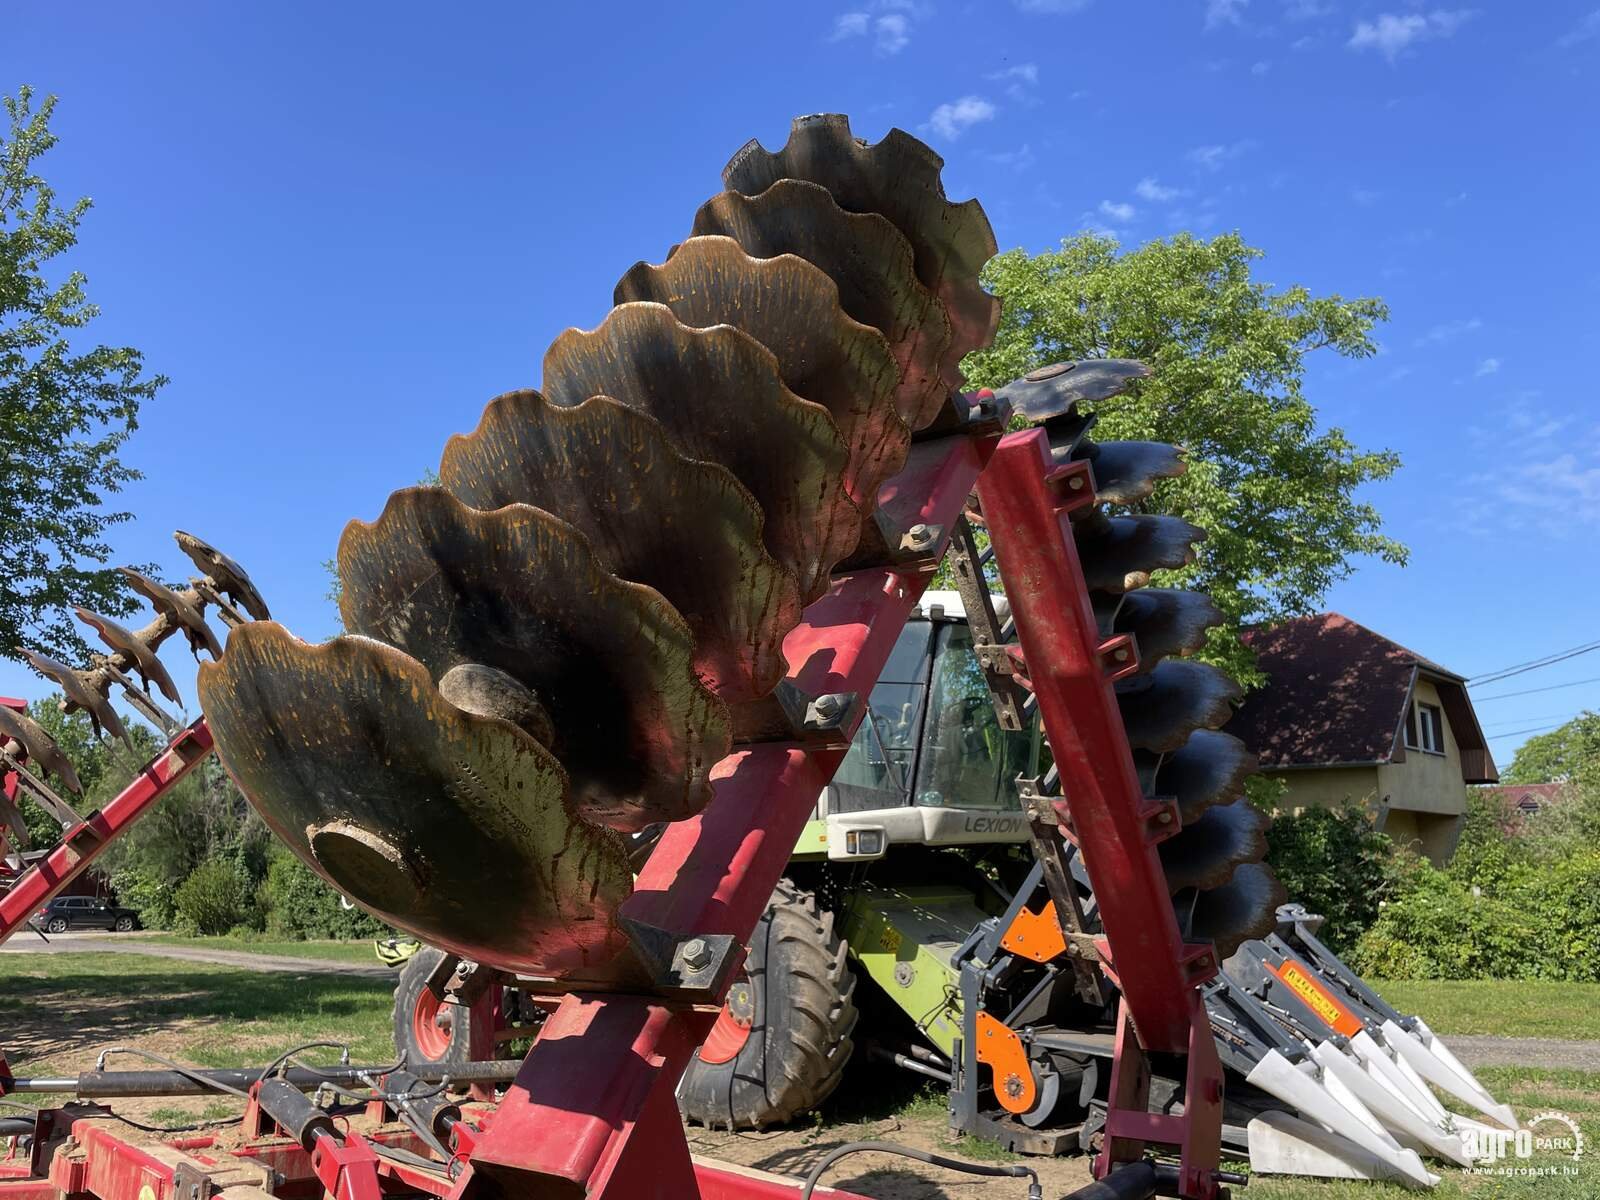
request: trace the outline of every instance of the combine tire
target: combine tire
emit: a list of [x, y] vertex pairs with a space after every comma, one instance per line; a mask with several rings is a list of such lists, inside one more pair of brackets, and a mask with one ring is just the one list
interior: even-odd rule
[[[424, 946], [403, 963], [394, 995], [393, 1020], [395, 1050], [412, 1067], [427, 1063], [459, 1064], [469, 1061], [470, 1029], [470, 1012], [461, 1006], [444, 1006], [426, 986], [429, 977], [445, 955], [441, 949]], [[445, 1023], [441, 1025], [438, 1020], [441, 1010], [445, 1012]]]
[[852, 1049], [851, 1033], [858, 1017], [853, 998], [855, 980], [847, 961], [847, 947], [834, 931], [832, 913], [819, 912], [813, 895], [782, 879], [751, 938], [745, 977], [735, 983], [710, 1035], [687, 1069], [678, 1092], [681, 1110], [689, 1119], [716, 1129], [762, 1128], [782, 1123], [820, 1104], [837, 1086]]

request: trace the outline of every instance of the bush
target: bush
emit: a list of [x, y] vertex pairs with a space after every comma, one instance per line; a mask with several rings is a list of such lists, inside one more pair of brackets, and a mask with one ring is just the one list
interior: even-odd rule
[[250, 878], [232, 858], [215, 858], [200, 864], [176, 889], [173, 900], [176, 913], [175, 928], [183, 934], [221, 935], [240, 924], [258, 927], [259, 909], [255, 903]]
[[1337, 953], [1345, 953], [1378, 917], [1381, 903], [1404, 889], [1413, 861], [1410, 855], [1397, 850], [1389, 838], [1374, 830], [1372, 819], [1360, 805], [1348, 804], [1335, 809], [1309, 808], [1297, 814], [1277, 814], [1269, 830], [1267, 860], [1291, 898], [1327, 919], [1319, 936]]
[[267, 929], [272, 935], [298, 940], [321, 938], [357, 938], [378, 936], [388, 932], [387, 927], [361, 910], [344, 908], [339, 893], [291, 853], [276, 847], [270, 857], [263, 892]]
[[164, 878], [145, 868], [130, 867], [113, 871], [110, 876], [110, 883], [119, 904], [137, 912], [142, 927], [154, 930], [169, 930], [174, 927], [176, 915], [174, 903], [175, 887]]

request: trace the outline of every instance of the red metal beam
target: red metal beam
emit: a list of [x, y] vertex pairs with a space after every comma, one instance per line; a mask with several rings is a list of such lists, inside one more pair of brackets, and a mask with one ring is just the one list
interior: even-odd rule
[[57, 895], [93, 862], [109, 842], [135, 821], [202, 760], [213, 747], [210, 731], [202, 717], [186, 728], [110, 802], [64, 832], [61, 842], [45, 857], [20, 874], [0, 900], [0, 943], [24, 926], [36, 910]]

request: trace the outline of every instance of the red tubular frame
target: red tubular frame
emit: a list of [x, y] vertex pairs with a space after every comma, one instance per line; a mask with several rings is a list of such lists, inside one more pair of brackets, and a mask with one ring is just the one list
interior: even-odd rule
[[[1117, 1051], [1104, 1147], [1096, 1161], [1097, 1176], [1142, 1155], [1146, 1140], [1178, 1146], [1182, 1154], [1180, 1196], [1207, 1200], [1217, 1193], [1223, 1075], [1198, 985], [1217, 971], [1214, 946], [1186, 943], [1180, 933], [1156, 846], [1180, 827], [1174, 803], [1144, 798], [1113, 691], [1114, 680], [1138, 668], [1125, 637], [1102, 642], [1082, 575], [1068, 514], [1094, 501], [1088, 463], [1055, 464], [1042, 429], [1006, 436], [977, 487], [1018, 635], [1022, 681], [1034, 694], [1061, 779], [1062, 800], [1053, 805], [1063, 833], [1078, 845], [1095, 894], [1101, 898], [1102, 959], [1122, 992]], [[1148, 1077], [1143, 1058], [1145, 1050], [1188, 1055], [1188, 1081], [1184, 1116], [1166, 1117], [1148, 1113]]]

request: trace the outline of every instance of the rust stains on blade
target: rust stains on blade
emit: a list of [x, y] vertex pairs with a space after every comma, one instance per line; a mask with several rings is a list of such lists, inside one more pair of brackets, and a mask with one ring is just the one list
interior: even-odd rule
[[1189, 925], [1189, 934], [1196, 940], [1214, 940], [1219, 959], [1225, 959], [1233, 954], [1244, 941], [1265, 936], [1276, 927], [1276, 909], [1287, 900], [1287, 892], [1269, 869], [1261, 863], [1246, 863], [1239, 866], [1225, 885], [1196, 893]]
[[79, 606], [73, 610], [81, 621], [95, 629], [100, 638], [114, 653], [124, 655], [148, 686], [152, 681], [166, 697], [175, 704], [182, 704], [181, 697], [169, 674], [154, 651], [134, 634], [113, 619], [99, 615]]
[[978, 273], [998, 249], [991, 226], [976, 199], [954, 204], [945, 197], [940, 175], [944, 161], [924, 143], [897, 128], [872, 146], [852, 136], [847, 117], [835, 113], [796, 118], [784, 148], [773, 154], [752, 140], [733, 157], [724, 172], [725, 187], [754, 196], [784, 178], [802, 179], [826, 187], [843, 209], [854, 212], [878, 212], [899, 227], [914, 249], [918, 277], [940, 296], [949, 316], [954, 337], [943, 375], [952, 387], [960, 386], [959, 360], [964, 354], [991, 345], [998, 325], [1001, 302], [982, 289]]
[[1205, 538], [1205, 531], [1179, 518], [1162, 515], [1109, 515], [1096, 511], [1072, 525], [1085, 579], [1091, 591], [1122, 592], [1145, 586], [1154, 570], [1179, 568], [1193, 561], [1193, 546]]
[[0, 705], [0, 746], [8, 740], [14, 740], [21, 748], [23, 754], [41, 769], [55, 775], [73, 794], [82, 794], [83, 788], [73, 765], [50, 734], [24, 713]]
[[1191, 654], [1204, 646], [1209, 629], [1222, 625], [1225, 619], [1209, 597], [1201, 593], [1175, 589], [1144, 588], [1125, 593], [1093, 593], [1092, 598], [1101, 633], [1105, 636], [1128, 634], [1135, 637], [1141, 672], [1148, 671], [1164, 658]]
[[19, 647], [18, 651], [36, 671], [60, 686], [68, 702], [86, 713], [96, 734], [102, 729], [124, 742], [132, 750], [134, 746], [126, 729], [105, 696], [88, 686], [80, 672], [44, 655]]
[[754, 197], [726, 191], [704, 204], [696, 215], [691, 236], [728, 236], [756, 259], [793, 254], [814, 264], [835, 282], [843, 311], [851, 318], [878, 330], [888, 343], [900, 372], [894, 407], [913, 432], [927, 426], [938, 416], [949, 389], [943, 376], [953, 337], [943, 303], [916, 277], [912, 246], [892, 223], [876, 213], [846, 213], [824, 187], [798, 180], [782, 180]]
[[1215, 888], [1225, 884], [1241, 863], [1260, 861], [1267, 849], [1265, 832], [1270, 818], [1245, 799], [1230, 804], [1211, 807], [1192, 824], [1185, 824], [1178, 834], [1161, 843], [1159, 852], [1170, 890], [1176, 892], [1188, 887]]
[[439, 488], [412, 488], [394, 494], [377, 523], [351, 522], [340, 543], [341, 610], [347, 630], [389, 642], [415, 657], [440, 681], [455, 668], [474, 664], [503, 673], [529, 691], [554, 728], [553, 749], [570, 778], [573, 802], [581, 814], [616, 828], [632, 830], [653, 822], [680, 820], [698, 813], [710, 799], [710, 770], [729, 750], [729, 720], [726, 707], [693, 673], [693, 634], [675, 610], [653, 589], [606, 574], [581, 532], [537, 508], [516, 504], [489, 513], [470, 508]]
[[679, 321], [696, 329], [728, 324], [748, 334], [774, 354], [784, 385], [798, 396], [828, 409], [847, 448], [846, 491], [864, 515], [875, 506], [879, 487], [904, 464], [911, 433], [894, 407], [899, 369], [882, 334], [846, 315], [839, 305], [838, 288], [824, 272], [797, 255], [752, 258], [730, 237], [691, 237], [662, 265], [636, 264], [615, 287], [615, 303], [652, 302], [667, 306]]
[[474, 434], [451, 438], [439, 469], [442, 486], [467, 504], [484, 511], [522, 502], [555, 514], [585, 535], [603, 568], [618, 577], [656, 588], [686, 620], [695, 638], [695, 668], [709, 687], [730, 704], [768, 694], [787, 670], [781, 650], [783, 638], [799, 623], [801, 608], [797, 581], [764, 550], [760, 506], [726, 468], [680, 455], [657, 420], [608, 398], [594, 397], [571, 409], [552, 405], [534, 390], [503, 394], [488, 405]]
[[184, 596], [129, 568], [117, 568], [128, 580], [135, 591], [149, 601], [158, 612], [165, 615], [182, 630], [197, 658], [198, 650], [205, 649], [214, 659], [221, 658], [222, 647], [204, 620], [200, 610]]
[[177, 544], [203, 574], [211, 578], [217, 587], [253, 618], [259, 620], [270, 620], [270, 611], [244, 568], [229, 556], [202, 539], [181, 530], [174, 533]]
[[271, 622], [235, 629], [223, 661], [202, 665], [197, 686], [220, 755], [245, 794], [272, 828], [308, 866], [381, 919], [455, 953], [503, 970], [558, 976], [606, 962], [624, 947], [614, 914], [632, 889], [625, 848], [617, 834], [579, 821], [565, 797], [566, 777], [551, 754], [507, 722], [464, 713], [442, 699], [420, 663], [371, 639], [347, 636], [313, 647]]
[[723, 464], [754, 495], [764, 512], [764, 539], [774, 558], [797, 577], [805, 603], [823, 593], [833, 567], [859, 540], [861, 516], [842, 486], [848, 456], [837, 426], [824, 408], [799, 398], [783, 386], [775, 357], [755, 340], [735, 328], [690, 329], [658, 303], [630, 303], [614, 309], [596, 331], [568, 330], [546, 351], [543, 394], [554, 403], [572, 407], [595, 395], [608, 396], [651, 415], [663, 424], [679, 450], [691, 457]]
[[1131, 747], [1163, 754], [1175, 750], [1197, 729], [1216, 729], [1229, 718], [1243, 694], [1240, 686], [1216, 669], [1205, 664], [1183, 660], [1165, 660], [1147, 674], [1136, 676], [1118, 685], [1116, 694]]
[[1009, 403], [1015, 412], [1035, 423], [1070, 413], [1075, 405], [1082, 403], [1092, 404], [1123, 393], [1139, 380], [1153, 375], [1151, 369], [1141, 362], [1131, 359], [1092, 359], [1054, 363], [1039, 368], [997, 390], [997, 395]]
[[1159, 479], [1179, 477], [1188, 469], [1179, 448], [1164, 443], [1140, 441], [1114, 441], [1086, 444], [1081, 455], [1091, 463], [1097, 500], [1114, 505], [1132, 505], [1150, 497]]

